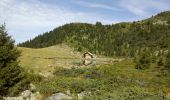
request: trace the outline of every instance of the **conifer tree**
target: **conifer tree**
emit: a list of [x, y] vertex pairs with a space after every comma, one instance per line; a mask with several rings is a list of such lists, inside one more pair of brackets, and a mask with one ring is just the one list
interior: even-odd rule
[[165, 69], [166, 68], [170, 70], [170, 51], [168, 51], [168, 53], [166, 57], [165, 65]]
[[0, 95], [3, 96], [9, 94], [11, 91], [8, 90], [13, 87], [23, 79], [23, 74], [21, 74], [21, 69], [18, 64], [17, 58], [19, 57], [20, 53], [16, 48], [14, 45], [14, 41], [12, 40], [10, 36], [8, 36], [6, 31], [5, 29], [5, 25], [1, 25], [3, 26], [0, 26]]
[[144, 50], [139, 56], [139, 58], [137, 60], [136, 65], [136, 69], [146, 69], [150, 67], [151, 60], [149, 51]]

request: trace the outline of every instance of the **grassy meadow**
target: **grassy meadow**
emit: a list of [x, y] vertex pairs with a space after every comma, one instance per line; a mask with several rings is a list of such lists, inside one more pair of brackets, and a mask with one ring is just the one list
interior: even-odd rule
[[[77, 67], [81, 61], [82, 53], [76, 52], [71, 48], [64, 44], [60, 44], [62, 45], [58, 45], [46, 48], [38, 49], [23, 48], [19, 48], [22, 52], [20, 59], [20, 65], [29, 72], [34, 73], [31, 77], [32, 83], [36, 85], [38, 91], [45, 97], [52, 95], [54, 93], [62, 92], [67, 94], [67, 91], [70, 91], [72, 96], [75, 100], [78, 99], [78, 94], [83, 92], [87, 95], [82, 99], [89, 100], [164, 100], [169, 99], [170, 85], [170, 76], [162, 71], [161, 68], [157, 68], [155, 63], [152, 63], [150, 68], [145, 70], [141, 70], [135, 69], [135, 64], [132, 58], [126, 58], [119, 62], [115, 62], [112, 60], [116, 58], [109, 58], [102, 56], [97, 55], [99, 62], [104, 61], [108, 63], [98, 63], [94, 65], [85, 66]], [[51, 75], [54, 77], [47, 77]]]
[[[59, 44], [61, 45], [57, 45], [45, 48], [37, 49], [29, 48], [19, 47], [19, 49], [21, 52], [21, 57], [19, 58], [20, 64], [22, 67], [30, 71], [32, 71], [36, 73], [39, 73], [46, 76], [50, 75], [54, 70], [54, 68], [58, 67], [69, 68], [76, 67], [80, 67], [80, 64], [82, 64], [82, 57], [83, 53], [75, 51], [74, 49], [70, 47], [65, 44]], [[109, 63], [109, 62], [114, 60], [113, 58], [105, 57], [100, 55], [96, 55], [97, 57], [97, 62], [100, 63]]]
[[59, 67], [70, 68], [75, 65], [74, 64], [75, 61], [80, 58], [80, 54], [76, 52], [73, 51], [73, 49], [65, 45], [56, 45], [58, 46], [47, 47], [49, 48], [37, 49], [27, 48], [19, 47], [19, 50], [22, 51], [21, 57], [19, 58], [20, 62], [20, 65], [24, 67], [24, 68], [34, 72], [37, 73], [49, 74], [54, 68], [55, 67]]

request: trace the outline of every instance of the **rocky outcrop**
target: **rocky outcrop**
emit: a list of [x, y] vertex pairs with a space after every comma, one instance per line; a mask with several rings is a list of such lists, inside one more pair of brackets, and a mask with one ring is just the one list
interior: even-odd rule
[[2, 99], [7, 100], [24, 100], [23, 97], [5, 97]]
[[42, 97], [39, 92], [36, 92], [36, 88], [31, 82], [30, 87], [30, 89], [28, 90], [26, 90], [20, 93], [21, 94], [17, 97], [3, 97], [4, 100], [41, 100], [42, 98]]
[[54, 94], [46, 99], [47, 100], [62, 100], [65, 99], [63, 100], [67, 99], [65, 100], [70, 100], [74, 99], [70, 96], [63, 93], [57, 93], [55, 94]]
[[24, 91], [17, 97], [5, 97], [2, 99], [7, 100], [41, 100], [42, 97], [41, 96], [39, 92], [32, 93], [30, 90], [26, 90]]
[[23, 91], [21, 94], [21, 98], [22, 96], [24, 100], [30, 100], [31, 96], [31, 91], [29, 90], [25, 90], [27, 91]]
[[78, 94], [77, 93], [78, 100], [83, 100], [83, 98], [87, 95], [91, 95], [91, 92], [84, 91], [82, 92]]

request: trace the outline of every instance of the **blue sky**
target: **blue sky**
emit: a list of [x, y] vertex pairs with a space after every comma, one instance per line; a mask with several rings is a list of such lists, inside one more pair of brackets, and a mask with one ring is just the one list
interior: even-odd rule
[[8, 32], [16, 41], [16, 43], [22, 42], [32, 38], [38, 35], [51, 30], [59, 26], [72, 22], [79, 22], [96, 23], [94, 22], [99, 21], [105, 24], [111, 24], [120, 22], [141, 20], [142, 19], [147, 18], [160, 12], [170, 10], [170, 0], [0, 0], [0, 22], [1, 24], [5, 22], [7, 27]]

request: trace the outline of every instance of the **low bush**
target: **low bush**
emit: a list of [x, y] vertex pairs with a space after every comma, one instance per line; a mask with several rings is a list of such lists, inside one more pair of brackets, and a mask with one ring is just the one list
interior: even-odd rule
[[110, 92], [104, 91], [96, 91], [89, 95], [86, 95], [84, 98], [84, 100], [164, 100], [164, 99], [166, 100], [166, 96], [164, 95], [162, 94], [164, 93], [156, 93], [148, 91], [149, 90], [144, 88], [138, 87], [120, 87], [116, 89], [115, 89]]
[[168, 87], [168, 83], [170, 82], [169, 78], [160, 79], [156, 76], [148, 71], [152, 69], [144, 70], [140, 70], [134, 69], [133, 65], [131, 68], [134, 70], [131, 70], [127, 71], [127, 69], [131, 67], [129, 67], [125, 70], [120, 70], [121, 65], [118, 67], [114, 65], [101, 65], [103, 66], [98, 66], [79, 68], [73, 68], [69, 69], [61, 68], [57, 68], [54, 74], [57, 77], [51, 80], [46, 80], [39, 83], [42, 83], [38, 85], [41, 93], [46, 94], [51, 94], [59, 92], [63, 92], [64, 93], [69, 90], [75, 97], [78, 93], [85, 92], [89, 93], [83, 98], [86, 100], [140, 100], [144, 99], [151, 100], [157, 100], [166, 99], [165, 93], [162, 93], [162, 86]]
[[34, 83], [38, 83], [42, 81], [43, 80], [43, 76], [39, 75], [40, 74], [29, 73], [27, 74], [27, 78], [30, 82]]

